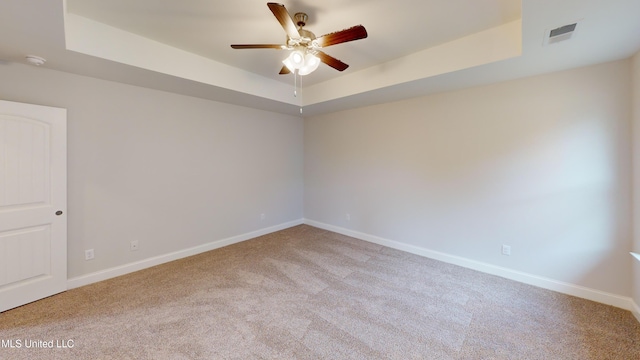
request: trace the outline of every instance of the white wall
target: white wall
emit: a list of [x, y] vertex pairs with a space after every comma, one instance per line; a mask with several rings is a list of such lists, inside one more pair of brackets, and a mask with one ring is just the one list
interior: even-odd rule
[[[303, 173], [303, 121], [299, 118], [84, 77], [18, 64], [0, 63], [0, 99], [68, 108], [68, 273], [71, 278], [190, 248], [297, 220], [302, 219]], [[95, 248], [95, 260], [84, 261], [84, 249]], [[129, 250], [130, 240], [138, 240], [140, 249], [134, 253]], [[260, 220], [260, 213], [265, 213], [266, 219]]]
[[[634, 235], [633, 248], [633, 252], [640, 253], [640, 51], [632, 59], [632, 78], [633, 84], [632, 97], [633, 151], [633, 224]], [[640, 261], [633, 259], [633, 298], [636, 308], [634, 313], [640, 322]]]
[[[626, 60], [492, 85], [313, 117], [305, 120], [305, 218], [312, 221], [414, 246], [625, 297], [631, 297], [631, 285], [630, 162], [630, 62]], [[501, 256], [501, 244], [511, 245], [512, 256]]]

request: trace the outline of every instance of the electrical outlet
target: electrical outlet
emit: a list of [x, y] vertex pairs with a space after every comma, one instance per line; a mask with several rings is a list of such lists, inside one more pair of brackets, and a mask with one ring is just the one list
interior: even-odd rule
[[351, 217], [349, 213], [346, 213], [345, 219], [347, 220], [345, 221], [350, 221], [351, 219]]
[[90, 260], [94, 259], [94, 249], [87, 249], [89, 250], [85, 250], [85, 260]]
[[139, 245], [138, 240], [134, 240], [130, 242], [130, 250], [133, 251], [137, 251], [139, 247]]
[[502, 255], [510, 256], [511, 254], [511, 246], [507, 245], [502, 245]]
[[266, 219], [266, 215], [265, 213], [261, 213], [260, 216], [260, 220], [263, 221]]

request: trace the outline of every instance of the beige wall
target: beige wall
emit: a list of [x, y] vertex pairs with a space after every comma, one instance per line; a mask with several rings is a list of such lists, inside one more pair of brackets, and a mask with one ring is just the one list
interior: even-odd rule
[[[313, 117], [305, 119], [305, 219], [449, 255], [626, 297], [631, 296], [630, 170], [630, 62], [626, 60], [502, 83]], [[501, 256], [501, 244], [511, 245], [512, 256]]]
[[[492, 85], [313, 117], [303, 121], [299, 118], [10, 63], [0, 64], [0, 95], [1, 99], [67, 108], [69, 149], [69, 277], [78, 277], [300, 219], [304, 218], [452, 256], [619, 295], [640, 299], [639, 288], [632, 285], [631, 182], [631, 108], [635, 109], [633, 121], [639, 123], [640, 59], [631, 59]], [[97, 259], [84, 262], [83, 251], [94, 247]], [[500, 255], [501, 244], [512, 246], [512, 256]], [[140, 240], [140, 251], [129, 252], [130, 240]], [[632, 83], [635, 91], [633, 108], [631, 98]], [[635, 250], [640, 250], [636, 235]], [[636, 266], [636, 284], [640, 272]]]
[[[633, 201], [633, 222], [634, 236], [633, 251], [640, 254], [640, 51], [632, 59], [632, 73], [633, 85], [632, 96], [633, 150], [633, 188], [634, 192]], [[635, 310], [636, 315], [640, 321], [640, 261], [633, 259], [633, 297], [636, 309]]]
[[[300, 118], [241, 107], [16, 64], [0, 63], [0, 99], [66, 108], [68, 113], [68, 273], [71, 278], [124, 265], [301, 219], [303, 188], [303, 122]], [[84, 261], [84, 249], [95, 249], [95, 260]], [[129, 250], [130, 240], [139, 240], [139, 250], [133, 253]]]

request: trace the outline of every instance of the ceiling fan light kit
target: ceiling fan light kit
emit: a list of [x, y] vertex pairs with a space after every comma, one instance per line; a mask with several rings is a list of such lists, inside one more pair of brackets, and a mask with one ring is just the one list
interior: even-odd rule
[[283, 61], [284, 65], [286, 65], [289, 70], [292, 71], [300, 69], [304, 64], [305, 56], [304, 52], [299, 50], [295, 50], [284, 60]]
[[291, 17], [284, 5], [270, 2], [267, 5], [283, 28], [287, 35], [286, 44], [256, 44], [230, 45], [235, 49], [265, 49], [288, 50], [293, 52], [283, 61], [284, 66], [279, 74], [287, 74], [292, 73], [306, 76], [316, 70], [321, 62], [339, 71], [345, 71], [349, 65], [321, 51], [322, 48], [347, 42], [366, 38], [368, 35], [365, 28], [361, 25], [321, 36], [317, 38], [314, 33], [303, 28], [308, 20], [308, 15], [300, 12]]
[[309, 52], [305, 57], [303, 66], [299, 69], [298, 73], [303, 76], [311, 73], [316, 70], [319, 66], [321, 60]]
[[305, 54], [306, 50], [295, 50], [284, 60], [282, 61], [289, 71], [295, 73], [297, 69], [298, 74], [302, 76], [308, 75], [317, 69], [320, 63], [320, 59], [316, 57], [316, 56], [309, 52]]

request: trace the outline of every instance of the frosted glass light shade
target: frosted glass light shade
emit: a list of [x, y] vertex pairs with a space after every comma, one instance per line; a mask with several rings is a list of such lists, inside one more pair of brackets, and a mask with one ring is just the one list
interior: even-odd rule
[[320, 63], [320, 59], [315, 56], [314, 55], [309, 53], [305, 57], [303, 66], [299, 69], [299, 74], [302, 75], [306, 75], [311, 73], [317, 69]]
[[305, 60], [305, 56], [304, 55], [301, 51], [297, 50], [298, 51], [293, 51], [284, 61], [283, 59], [283, 64], [292, 72], [296, 70], [296, 69], [300, 69], [304, 64]]

